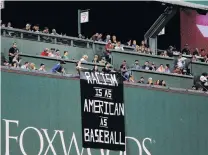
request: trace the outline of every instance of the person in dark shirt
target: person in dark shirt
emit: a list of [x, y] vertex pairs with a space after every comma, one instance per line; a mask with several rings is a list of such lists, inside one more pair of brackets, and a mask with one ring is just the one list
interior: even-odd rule
[[139, 81], [138, 82], [138, 83], [145, 84], [144, 77], [141, 77]]
[[189, 55], [190, 55], [190, 52], [188, 44], [185, 44], [183, 51], [182, 49], [182, 54]]
[[9, 55], [8, 53], [9, 59], [9, 64], [12, 64], [12, 61], [16, 54], [19, 53], [19, 50], [18, 50], [16, 42], [14, 42], [12, 46], [9, 50]]
[[109, 63], [106, 63], [106, 65], [102, 70], [103, 73], [110, 73], [111, 72], [110, 65]]

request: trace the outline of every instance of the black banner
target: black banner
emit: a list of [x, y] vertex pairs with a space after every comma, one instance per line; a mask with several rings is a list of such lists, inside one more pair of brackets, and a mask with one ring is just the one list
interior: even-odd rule
[[120, 74], [114, 73], [106, 74], [106, 73], [86, 71], [82, 71], [80, 74], [81, 99], [82, 126], [82, 140], [84, 148], [94, 148], [114, 150], [125, 151], [125, 133], [124, 112], [123, 86], [123, 82]]

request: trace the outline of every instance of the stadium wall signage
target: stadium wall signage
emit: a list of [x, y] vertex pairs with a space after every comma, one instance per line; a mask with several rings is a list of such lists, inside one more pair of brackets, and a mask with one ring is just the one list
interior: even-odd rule
[[[57, 129], [53, 130], [52, 135], [50, 130], [42, 128], [38, 128], [31, 126], [22, 127], [21, 122], [17, 120], [2, 119], [2, 125], [6, 127], [4, 129], [5, 133], [5, 151], [4, 155], [20, 154], [16, 151], [17, 152], [12, 152], [12, 150], [14, 150], [19, 147], [20, 151], [22, 155], [26, 155], [35, 154], [30, 152], [30, 150], [28, 150], [26, 146], [30, 145], [34, 145], [33, 143], [38, 140], [40, 145], [36, 148], [37, 155], [47, 155], [52, 153], [54, 155], [70, 155], [73, 153], [73, 155], [94, 155], [92, 150], [89, 148], [86, 149], [79, 146], [78, 143], [75, 132], [73, 132], [71, 137], [67, 137], [65, 136], [67, 131], [61, 130], [62, 129]], [[138, 154], [134, 154], [137, 155], [142, 155], [144, 154], [149, 155], [153, 155], [148, 147], [149, 146], [153, 144], [154, 144], [154, 140], [148, 137], [144, 138], [140, 140], [139, 139], [134, 137], [126, 136], [125, 141], [135, 145], [136, 149], [138, 150]], [[115, 151], [100, 149], [101, 150], [97, 150], [101, 153], [95, 155], [110, 155], [115, 154]], [[62, 148], [58, 148], [62, 150], [63, 154], [58, 154], [58, 152], [55, 144], [57, 144], [60, 143]], [[117, 151], [116, 154], [119, 155], [128, 155], [128, 151]], [[31, 141], [27, 141], [25, 137], [29, 137], [27, 136], [31, 137]], [[74, 154], [72, 150], [76, 150], [76, 154], [75, 152]], [[36, 135], [35, 137], [32, 135]], [[22, 130], [19, 129], [21, 128]]]

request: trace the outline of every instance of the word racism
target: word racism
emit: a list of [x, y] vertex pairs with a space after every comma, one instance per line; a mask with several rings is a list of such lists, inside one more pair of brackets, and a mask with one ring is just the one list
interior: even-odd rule
[[[122, 150], [117, 152], [108, 150], [99, 149], [101, 150], [92, 150], [89, 148], [85, 149], [79, 146], [81, 143], [74, 132], [69, 134], [63, 130], [56, 129], [52, 131], [50, 129], [40, 128], [41, 129], [31, 126], [25, 127], [21, 126], [21, 122], [18, 120], [13, 120], [3, 119], [2, 124], [2, 143], [1, 154], [8, 155], [35, 155], [33, 154], [40, 155], [46, 155], [50, 154], [57, 155], [128, 155], [128, 150], [123, 152]], [[133, 147], [136, 152], [133, 153], [135, 155], [151, 155], [150, 148], [149, 150], [150, 145], [154, 143], [153, 139], [146, 137], [140, 141], [133, 137], [129, 137], [125, 136], [125, 141], [134, 144], [130, 146]], [[130, 150], [131, 154], [132, 154], [132, 150]]]
[[117, 74], [108, 74], [96, 72], [81, 72], [80, 75], [81, 99], [82, 126], [82, 139], [84, 148], [97, 148], [113, 150], [117, 150], [124, 151], [125, 149], [125, 130], [124, 119], [125, 113], [123, 99], [123, 83]]

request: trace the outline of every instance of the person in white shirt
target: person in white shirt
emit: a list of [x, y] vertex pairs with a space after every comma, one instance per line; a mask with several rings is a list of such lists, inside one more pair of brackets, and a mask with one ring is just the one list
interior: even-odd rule
[[124, 51], [123, 47], [121, 46], [121, 42], [119, 40], [116, 45], [115, 50], [119, 50]]
[[80, 60], [80, 62], [85, 62], [86, 63], [88, 58], [87, 54], [86, 56], [85, 54]]
[[28, 68], [29, 66], [29, 62], [25, 62], [25, 64], [20, 67], [23, 69], [30, 69]]
[[178, 58], [177, 65], [180, 69], [183, 69], [184, 67], [186, 58], [182, 57], [182, 54], [180, 54]]
[[40, 65], [39, 71], [41, 71], [46, 72], [45, 67], [45, 66], [42, 62]]

